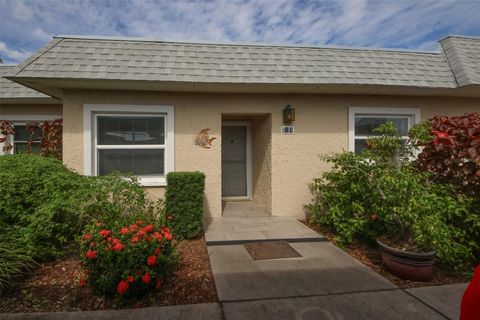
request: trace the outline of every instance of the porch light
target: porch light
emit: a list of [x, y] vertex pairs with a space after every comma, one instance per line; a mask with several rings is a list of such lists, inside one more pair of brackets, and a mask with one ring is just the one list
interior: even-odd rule
[[290, 124], [295, 121], [295, 108], [291, 107], [291, 105], [287, 105], [283, 111], [283, 120], [284, 124]]

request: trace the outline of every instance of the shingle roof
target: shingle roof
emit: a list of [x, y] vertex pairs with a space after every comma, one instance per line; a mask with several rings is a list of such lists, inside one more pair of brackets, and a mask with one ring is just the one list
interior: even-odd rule
[[187, 43], [126, 39], [71, 37], [58, 37], [32, 60], [25, 63], [15, 77], [127, 80], [203, 83], [278, 84], [350, 84], [403, 86], [441, 88], [456, 88], [457, 84], [444, 54], [440, 52], [423, 52], [391, 50], [261, 45]]
[[16, 66], [0, 66], [0, 99], [5, 99], [26, 98], [30, 99], [33, 98], [51, 98], [51, 97], [22, 85], [7, 79], [3, 76], [9, 76], [15, 73], [18, 67]]
[[457, 36], [450, 36], [443, 39], [440, 42], [450, 65], [453, 71], [459, 86], [462, 86], [474, 84], [480, 84], [480, 38]]

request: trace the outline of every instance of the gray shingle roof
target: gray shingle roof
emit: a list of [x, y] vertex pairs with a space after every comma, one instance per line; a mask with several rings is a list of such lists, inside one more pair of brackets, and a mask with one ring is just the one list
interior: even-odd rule
[[5, 99], [28, 98], [28, 99], [35, 98], [51, 98], [44, 94], [12, 81], [3, 77], [8, 76], [14, 74], [18, 67], [16, 66], [0, 66], [0, 99]]
[[480, 38], [456, 36], [451, 36], [441, 40], [440, 42], [450, 65], [453, 71], [459, 86], [462, 86], [474, 84], [480, 84]]
[[24, 63], [15, 77], [126, 80], [135, 80], [200, 83], [279, 84], [350, 84], [404, 86], [439, 88], [456, 88], [457, 84], [444, 54], [440, 52], [422, 52], [391, 50], [288, 46], [223, 44], [165, 42], [133, 39], [112, 39], [77, 37], [59, 37], [53, 41], [32, 59]]

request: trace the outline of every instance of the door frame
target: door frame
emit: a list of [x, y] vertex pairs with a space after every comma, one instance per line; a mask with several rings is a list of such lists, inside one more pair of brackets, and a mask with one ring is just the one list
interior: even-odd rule
[[[247, 196], [238, 196], [222, 197], [222, 201], [231, 201], [248, 200], [252, 200], [252, 143], [251, 122], [249, 121], [226, 121], [222, 121], [222, 126], [246, 126], [246, 172]], [[223, 184], [223, 176], [222, 178], [222, 186]], [[223, 163], [221, 160], [221, 166]]]

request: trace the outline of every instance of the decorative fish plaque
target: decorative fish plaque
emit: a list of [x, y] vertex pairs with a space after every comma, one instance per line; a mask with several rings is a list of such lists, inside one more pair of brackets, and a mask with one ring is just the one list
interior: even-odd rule
[[194, 144], [206, 149], [207, 149], [211, 148], [212, 144], [212, 141], [216, 139], [215, 137], [210, 138], [208, 131], [210, 130], [209, 128], [205, 128], [199, 132], [195, 140]]

